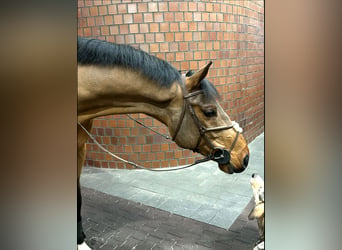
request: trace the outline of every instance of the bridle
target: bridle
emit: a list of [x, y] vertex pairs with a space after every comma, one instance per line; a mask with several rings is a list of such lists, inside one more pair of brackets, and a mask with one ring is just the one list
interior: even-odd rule
[[[175, 131], [172, 137], [172, 140], [175, 141], [180, 130], [182, 126], [186, 111], [189, 110], [191, 116], [195, 123], [200, 135], [199, 136], [195, 147], [191, 150], [195, 152], [199, 152], [198, 148], [203, 138], [207, 144], [211, 148], [211, 152], [206, 156], [222, 165], [227, 165], [231, 172], [234, 172], [232, 163], [230, 162], [230, 158], [231, 158], [230, 154], [233, 149], [234, 148], [240, 133], [241, 129], [237, 123], [233, 121], [231, 125], [208, 128], [204, 127], [199, 120], [189, 100], [191, 98], [198, 95], [203, 94], [203, 90], [200, 90], [193, 92], [183, 96], [183, 105], [181, 114]], [[208, 137], [206, 133], [208, 132], [224, 130], [228, 129], [232, 129], [233, 127], [237, 132], [237, 133], [229, 149], [230, 150], [222, 149], [224, 148], [215, 147]]]

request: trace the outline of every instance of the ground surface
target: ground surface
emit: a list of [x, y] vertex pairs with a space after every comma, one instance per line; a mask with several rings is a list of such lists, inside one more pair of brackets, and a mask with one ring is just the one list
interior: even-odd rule
[[172, 172], [151, 172], [144, 170], [126, 170], [102, 169], [91, 167], [84, 167], [80, 180], [83, 199], [83, 206], [82, 210], [84, 229], [86, 233], [88, 243], [95, 249], [195, 249], [252, 249], [254, 243], [258, 237], [257, 225], [256, 221], [248, 221], [247, 217], [253, 205], [252, 192], [249, 181], [252, 173], [259, 173], [264, 179], [264, 134], [262, 134], [249, 144], [250, 154], [250, 162], [248, 168], [242, 173], [230, 175], [221, 172], [215, 162], [211, 161], [197, 165], [191, 168]]
[[82, 188], [83, 200], [83, 209], [82, 213], [84, 230], [87, 236], [87, 243], [94, 249], [100, 249], [104, 250], [115, 249], [135, 249], [139, 250], [154, 249], [213, 249], [217, 250], [230, 249], [238, 250], [248, 249], [252, 249], [258, 237], [258, 231], [256, 221], [248, 221], [247, 216], [253, 205], [252, 199], [246, 207], [228, 230], [208, 224], [135, 202], [113, 196], [88, 188]]

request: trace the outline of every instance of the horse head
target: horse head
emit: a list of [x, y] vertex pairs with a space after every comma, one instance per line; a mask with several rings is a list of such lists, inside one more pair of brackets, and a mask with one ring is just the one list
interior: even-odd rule
[[242, 130], [236, 122], [232, 121], [220, 105], [218, 101], [219, 94], [213, 85], [205, 78], [212, 63], [210, 62], [196, 72], [190, 71], [184, 76], [184, 86], [182, 95], [179, 99], [179, 103], [182, 107], [181, 112], [177, 112], [178, 120], [177, 126], [173, 130], [173, 139], [180, 147], [191, 149], [218, 162], [219, 168], [223, 171], [230, 174], [244, 171], [248, 164], [249, 158], [249, 151], [247, 143], [242, 134]]

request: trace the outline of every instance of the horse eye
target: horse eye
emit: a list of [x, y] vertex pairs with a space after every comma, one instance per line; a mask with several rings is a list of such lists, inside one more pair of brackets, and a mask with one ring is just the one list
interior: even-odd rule
[[216, 110], [206, 110], [202, 112], [206, 115], [205, 116], [209, 117], [213, 117], [217, 115], [217, 114]]

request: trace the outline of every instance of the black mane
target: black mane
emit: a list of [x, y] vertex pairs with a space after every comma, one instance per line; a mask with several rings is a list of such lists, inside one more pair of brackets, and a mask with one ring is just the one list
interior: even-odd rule
[[181, 75], [173, 66], [166, 62], [141, 50], [136, 49], [128, 45], [116, 44], [96, 39], [93, 39], [78, 37], [77, 46], [77, 60], [78, 64], [91, 65], [112, 66], [116, 65], [135, 70], [140, 72], [145, 76], [163, 86], [169, 86], [176, 81], [181, 82]]

